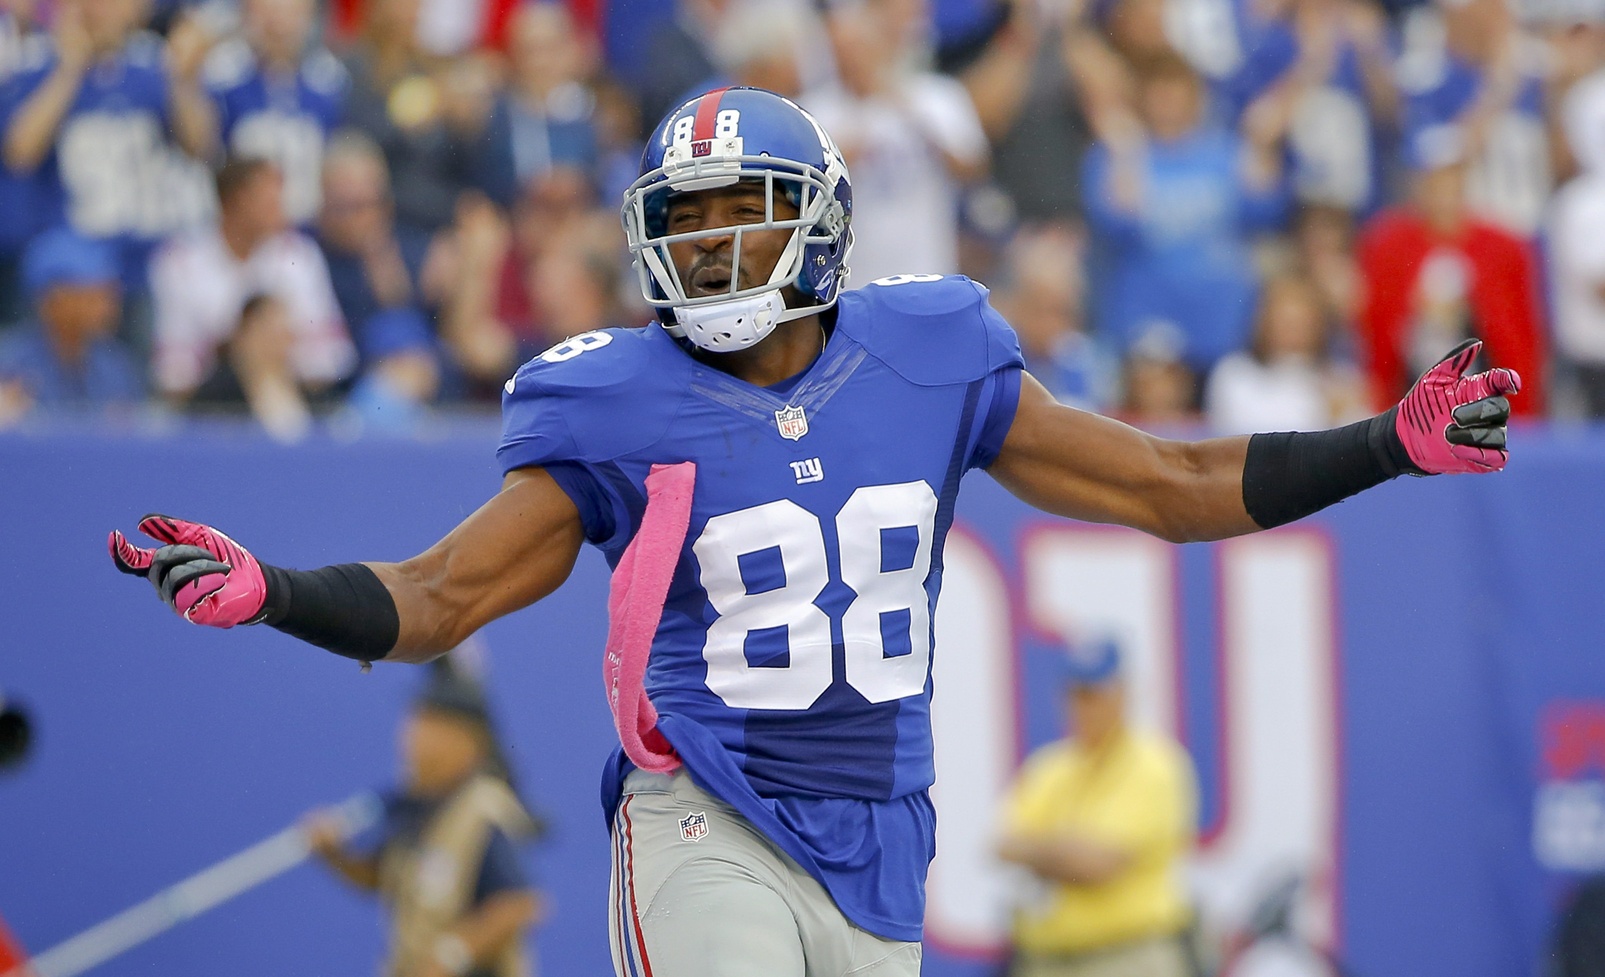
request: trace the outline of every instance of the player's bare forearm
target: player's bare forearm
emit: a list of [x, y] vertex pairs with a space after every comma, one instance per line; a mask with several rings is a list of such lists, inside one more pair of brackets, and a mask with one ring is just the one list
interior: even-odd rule
[[403, 562], [368, 564], [393, 597], [400, 620], [399, 639], [385, 660], [424, 662], [453, 648], [490, 621], [528, 605], [555, 591], [570, 573], [584, 539], [582, 523], [571, 500], [544, 470], [532, 468], [509, 472], [501, 491], [439, 542], [420, 555]]
[[1058, 404], [1041, 384], [1027, 374], [1022, 379], [1019, 409], [1000, 454], [987, 471], [1010, 492], [1035, 507], [1054, 514], [1091, 522], [1126, 525], [1176, 543], [1224, 538], [1260, 530], [1244, 507], [1242, 485], [1249, 438], [1237, 437], [1185, 442], [1156, 438], [1120, 422]]

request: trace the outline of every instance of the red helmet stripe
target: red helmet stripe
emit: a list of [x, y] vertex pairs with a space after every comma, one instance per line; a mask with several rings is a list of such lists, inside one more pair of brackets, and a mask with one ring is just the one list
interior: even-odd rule
[[729, 91], [728, 86], [706, 92], [699, 100], [692, 137], [693, 141], [711, 140], [714, 136], [717, 113], [724, 92]]

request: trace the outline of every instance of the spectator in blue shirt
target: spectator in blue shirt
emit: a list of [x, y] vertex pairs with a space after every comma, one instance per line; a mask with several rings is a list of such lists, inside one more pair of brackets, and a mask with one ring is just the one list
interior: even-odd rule
[[349, 129], [336, 135], [325, 155], [317, 239], [326, 259], [336, 300], [356, 340], [361, 359], [361, 375], [349, 402], [357, 416], [394, 430], [415, 424], [439, 390], [443, 363], [434, 331], [434, 311], [447, 291], [443, 283], [428, 284], [425, 271], [441, 265], [430, 238], [421, 231], [397, 225], [384, 154], [372, 140]]
[[277, 164], [284, 177], [284, 203], [287, 216], [297, 227], [309, 225], [317, 213], [323, 151], [328, 138], [341, 123], [349, 77], [343, 65], [326, 48], [307, 49], [314, 16], [313, 0], [247, 0], [244, 6], [244, 37], [224, 42], [211, 53], [206, 65], [206, 82], [218, 106], [221, 136], [230, 156], [265, 158]]
[[597, 99], [585, 80], [592, 63], [591, 42], [577, 30], [572, 14], [561, 3], [547, 1], [524, 4], [514, 15], [509, 28], [510, 79], [508, 87], [497, 97], [480, 144], [480, 186], [502, 209], [511, 210], [529, 184], [558, 167], [571, 167], [591, 174], [597, 162], [597, 142], [594, 120]]
[[1253, 310], [1255, 285], [1247, 238], [1253, 230], [1274, 227], [1286, 210], [1271, 146], [1247, 146], [1225, 127], [1207, 121], [1202, 80], [1184, 60], [1174, 56], [1158, 59], [1145, 69], [1139, 81], [1140, 126], [1134, 124], [1129, 135], [1097, 143], [1085, 158], [1083, 185], [1088, 223], [1093, 234], [1092, 272], [1095, 333], [1123, 352], [1154, 322], [1168, 323], [1176, 329], [1183, 345], [1181, 355], [1196, 372], [1203, 372], [1221, 357], [1246, 345]]
[[1368, 213], [1383, 201], [1382, 148], [1396, 130], [1400, 113], [1400, 96], [1393, 77], [1393, 54], [1384, 13], [1372, 0], [1293, 0], [1282, 15], [1249, 21], [1245, 60], [1223, 87], [1229, 113], [1259, 141], [1284, 146], [1292, 192], [1300, 203], [1338, 208], [1351, 213]]
[[85, 413], [134, 408], [144, 398], [141, 370], [133, 354], [110, 336], [119, 316], [119, 271], [115, 253], [108, 245], [59, 228], [37, 237], [24, 255], [23, 277], [36, 309], [35, 321], [0, 338], [0, 426], [30, 413]]
[[44, 227], [65, 222], [86, 236], [116, 241], [120, 245], [124, 288], [144, 290], [144, 263], [152, 246], [167, 232], [201, 218], [209, 206], [210, 194], [203, 167], [175, 152], [169, 138], [193, 157], [207, 158], [216, 145], [216, 114], [197, 77], [210, 39], [196, 19], [188, 18], [174, 26], [165, 53], [155, 36], [138, 31], [144, 6], [137, 0], [69, 0], [57, 10], [53, 44], [8, 81], [0, 95], [4, 163], [15, 175], [34, 176]]
[[1085, 330], [1085, 287], [1081, 273], [1081, 249], [1075, 235], [1061, 229], [1051, 227], [1020, 232], [1005, 254], [1003, 277], [993, 295], [993, 303], [1017, 331], [1027, 370], [1046, 387], [1058, 401], [1085, 410], [1107, 413], [1119, 406], [1120, 362]]
[[1424, 6], [1411, 15], [1423, 26], [1405, 35], [1413, 39], [1400, 58], [1398, 73], [1405, 96], [1405, 143], [1410, 146], [1425, 132], [1452, 125], [1465, 139], [1467, 160], [1466, 193], [1472, 211], [1522, 238], [1536, 234], [1553, 186], [1552, 159], [1546, 119], [1544, 81], [1549, 56], [1537, 42], [1520, 30], [1506, 0], [1468, 0]]

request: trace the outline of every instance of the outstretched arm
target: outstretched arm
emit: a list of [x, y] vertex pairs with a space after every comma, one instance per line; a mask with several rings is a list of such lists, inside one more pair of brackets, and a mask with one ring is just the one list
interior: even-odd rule
[[530, 468], [509, 472], [500, 492], [427, 551], [402, 563], [344, 564], [311, 571], [287, 570], [260, 563], [243, 547], [213, 527], [162, 516], [146, 516], [139, 528], [164, 545], [152, 550], [134, 546], [115, 531], [108, 540], [113, 560], [123, 572], [150, 578], [162, 599], [190, 622], [219, 627], [265, 623], [324, 648], [358, 660], [426, 661], [452, 648], [489, 621], [533, 603], [556, 589], [569, 575], [584, 537], [580, 517], [572, 502], [545, 470]]
[[1173, 542], [1203, 541], [1238, 535], [1291, 522], [1404, 472], [1416, 475], [1497, 471], [1504, 466], [1508, 395], [1520, 389], [1517, 374], [1501, 369], [1465, 376], [1482, 345], [1474, 340], [1457, 347], [1417, 382], [1399, 405], [1376, 417], [1330, 431], [1268, 434], [1187, 442], [1159, 439], [1112, 420], [1060, 405], [1029, 375], [1022, 378], [1020, 400], [1011, 429], [989, 472], [1016, 496], [1047, 512], [1087, 521], [1131, 526]]
[[1120, 422], [1058, 404], [1040, 383], [1027, 374], [1022, 380], [1019, 405], [1013, 425], [989, 473], [1016, 496], [1043, 511], [1084, 521], [1127, 525], [1174, 542], [1216, 539], [1261, 529], [1249, 516], [1243, 503], [1242, 476], [1249, 438], [1241, 437], [1185, 442], [1156, 438]]
[[453, 648], [488, 622], [531, 604], [553, 592], [569, 576], [585, 536], [576, 507], [548, 473], [536, 467], [509, 472], [501, 491], [426, 552], [401, 563], [367, 563], [394, 599], [400, 620], [397, 643], [384, 660], [423, 662]]

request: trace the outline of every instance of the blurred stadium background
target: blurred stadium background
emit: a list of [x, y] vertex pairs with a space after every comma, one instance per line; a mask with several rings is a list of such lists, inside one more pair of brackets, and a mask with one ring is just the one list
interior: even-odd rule
[[[0, 918], [36, 952], [287, 825], [305, 810], [391, 781], [395, 723], [422, 677], [406, 667], [358, 668], [260, 628], [223, 639], [173, 622], [107, 565], [103, 534], [154, 508], [215, 523], [281, 565], [402, 558], [433, 542], [495, 489], [496, 395], [518, 361], [579, 331], [646, 321], [614, 209], [653, 121], [680, 98], [723, 83], [759, 84], [795, 97], [836, 135], [855, 177], [855, 285], [889, 274], [963, 272], [984, 282], [1021, 334], [1030, 369], [1063, 400], [1181, 435], [1330, 426], [1391, 403], [1423, 365], [1469, 334], [1527, 379], [1504, 476], [1388, 485], [1290, 529], [1224, 544], [1176, 548], [1133, 533], [1043, 520], [976, 475], [950, 542], [936, 669], [941, 853], [932, 873], [926, 973], [981, 977], [1005, 957], [1011, 879], [991, 857], [996, 800], [1023, 753], [1059, 734], [1052, 659], [1086, 636], [1116, 638], [1131, 657], [1139, 718], [1187, 744], [1202, 782], [1201, 843], [1188, 877], [1217, 960], [1281, 891], [1294, 891], [1287, 928], [1365, 975], [1549, 975], [1558, 920], [1576, 888], [1605, 867], [1605, 665], [1598, 653], [1605, 440], [1605, 141], [1605, 3], [1582, 0], [749, 0], [335, 0], [239, 0], [7, 0], [0, 26], [0, 469], [7, 555], [0, 566], [0, 694], [33, 722], [32, 754], [0, 776]], [[606, 566], [589, 552], [565, 589], [475, 638], [519, 783], [554, 829], [528, 859], [553, 911], [533, 939], [551, 977], [606, 974], [606, 847], [596, 782], [613, 738], [599, 685]], [[370, 973], [382, 950], [380, 911], [317, 870], [302, 867], [102, 965], [103, 975]], [[1238, 961], [1237, 975], [1329, 973], [1289, 944]], [[40, 93], [63, 77], [76, 95], [53, 108]]]

